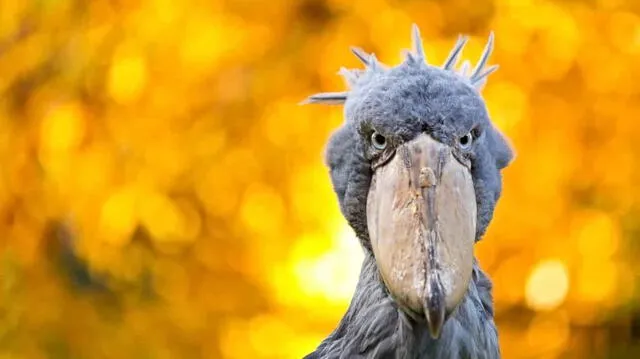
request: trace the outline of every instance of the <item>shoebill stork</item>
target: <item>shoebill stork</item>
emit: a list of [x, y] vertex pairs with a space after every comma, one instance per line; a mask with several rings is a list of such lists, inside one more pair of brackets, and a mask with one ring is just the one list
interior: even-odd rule
[[321, 93], [308, 97], [303, 103], [344, 105], [344, 123], [330, 138], [326, 151], [326, 161], [342, 213], [359, 238], [365, 254], [358, 283], [348, 310], [336, 328], [307, 358], [369, 358], [498, 359], [500, 354], [489, 278], [480, 268], [473, 254], [474, 244], [481, 239], [490, 222], [501, 191], [501, 172], [513, 159], [513, 152], [507, 140], [491, 122], [480, 91], [487, 78], [498, 66], [486, 66], [493, 46], [493, 32], [478, 62], [472, 69], [466, 61], [458, 68], [459, 57], [468, 38], [460, 36], [442, 67], [427, 64], [418, 27], [413, 25], [413, 51], [405, 51], [405, 60], [393, 68], [380, 64], [374, 55], [357, 48], [351, 50], [366, 65], [364, 70], [340, 70], [350, 88], [345, 92]]

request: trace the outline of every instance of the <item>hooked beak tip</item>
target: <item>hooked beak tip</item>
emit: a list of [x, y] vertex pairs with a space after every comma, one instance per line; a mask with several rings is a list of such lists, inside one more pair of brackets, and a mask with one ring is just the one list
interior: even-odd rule
[[444, 296], [442, 291], [436, 289], [430, 293], [424, 306], [424, 310], [430, 334], [433, 339], [439, 339], [446, 317]]

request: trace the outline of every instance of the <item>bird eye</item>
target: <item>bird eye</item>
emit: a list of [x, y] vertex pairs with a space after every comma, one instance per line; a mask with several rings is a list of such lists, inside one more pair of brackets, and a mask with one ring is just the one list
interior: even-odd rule
[[464, 150], [468, 149], [472, 145], [473, 139], [473, 134], [470, 132], [468, 133], [462, 137], [461, 136], [458, 140], [460, 148]]
[[371, 142], [373, 147], [378, 150], [384, 150], [387, 145], [386, 137], [377, 132], [374, 132], [371, 137]]

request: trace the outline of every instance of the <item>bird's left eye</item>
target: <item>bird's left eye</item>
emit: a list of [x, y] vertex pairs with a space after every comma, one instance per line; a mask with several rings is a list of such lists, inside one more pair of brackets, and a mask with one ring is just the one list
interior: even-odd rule
[[377, 132], [374, 132], [371, 137], [371, 141], [372, 145], [376, 150], [380, 150], [380, 151], [385, 149], [387, 145], [387, 142], [386, 137]]
[[459, 138], [458, 140], [460, 148], [464, 150], [470, 148], [473, 142], [473, 134], [470, 132], [465, 135]]

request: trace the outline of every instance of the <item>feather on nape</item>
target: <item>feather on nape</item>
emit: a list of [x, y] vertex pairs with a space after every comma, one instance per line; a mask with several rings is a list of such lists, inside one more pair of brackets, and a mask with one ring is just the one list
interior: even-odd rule
[[[493, 50], [494, 38], [494, 33], [491, 32], [479, 60], [474, 68], [470, 69], [471, 65], [468, 61], [464, 61], [460, 67], [457, 67], [459, 61], [464, 47], [468, 40], [468, 36], [460, 36], [443, 64], [441, 68], [446, 71], [452, 72], [465, 79], [478, 90], [481, 90], [485, 84], [489, 75], [498, 70], [498, 65], [487, 66], [488, 59]], [[369, 54], [360, 48], [352, 46], [351, 50], [354, 55], [365, 65], [365, 69], [347, 69], [342, 67], [338, 73], [343, 76], [349, 88], [356, 86], [360, 78], [368, 73], [380, 73], [387, 70], [387, 66], [378, 62], [374, 54]], [[405, 62], [428, 64], [424, 50], [423, 43], [418, 26], [415, 23], [412, 27], [412, 34], [413, 50], [404, 52], [405, 58]], [[328, 92], [315, 94], [302, 101], [301, 104], [318, 104], [341, 105], [345, 103], [349, 94], [348, 90], [343, 92]]]

